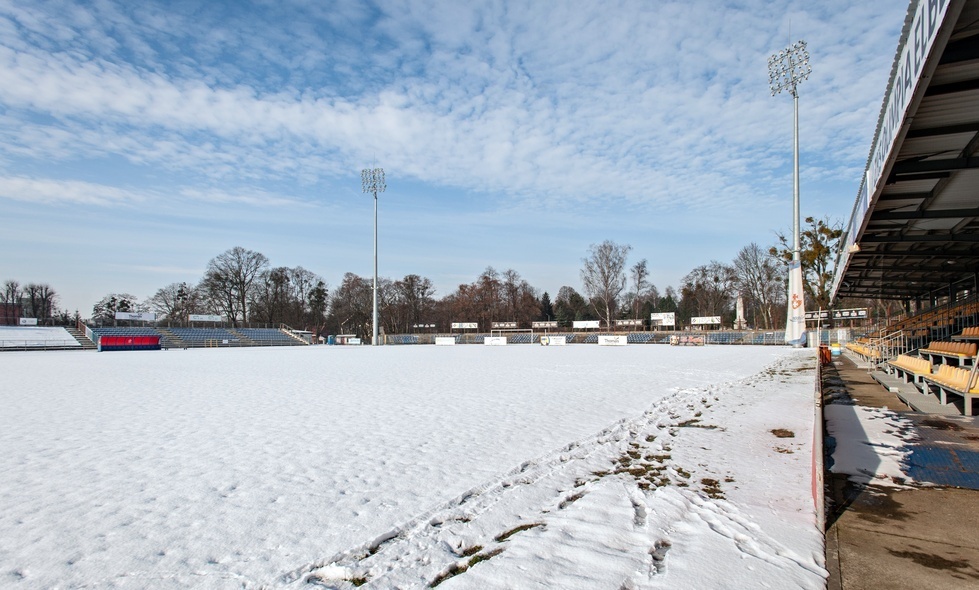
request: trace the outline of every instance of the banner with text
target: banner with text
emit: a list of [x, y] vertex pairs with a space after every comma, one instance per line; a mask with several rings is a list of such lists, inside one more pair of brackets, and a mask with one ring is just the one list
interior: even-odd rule
[[691, 325], [719, 325], [721, 322], [721, 316], [702, 316], [700, 317], [691, 317]]
[[156, 313], [150, 312], [115, 312], [115, 320], [155, 321], [156, 319]]

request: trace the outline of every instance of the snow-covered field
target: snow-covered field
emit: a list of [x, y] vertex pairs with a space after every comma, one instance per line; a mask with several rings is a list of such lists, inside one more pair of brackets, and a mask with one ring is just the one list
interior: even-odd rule
[[302, 587], [447, 588], [822, 588], [824, 578], [821, 531], [817, 528], [810, 479], [815, 360], [813, 351], [778, 347], [534, 346], [329, 347], [128, 352], [17, 352], [0, 354], [0, 588], [253, 588]]

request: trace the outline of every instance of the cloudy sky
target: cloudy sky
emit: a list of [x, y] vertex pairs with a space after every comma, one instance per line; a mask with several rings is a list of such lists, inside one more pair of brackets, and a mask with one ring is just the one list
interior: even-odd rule
[[264, 253], [275, 266], [304, 266], [336, 287], [345, 272], [372, 274], [373, 198], [362, 192], [360, 170], [377, 165], [386, 171], [387, 191], [380, 195], [380, 275], [396, 279], [413, 272], [431, 278], [442, 297], [489, 267], [512, 268], [552, 298], [563, 284], [580, 289], [579, 269], [590, 244], [607, 239], [633, 246], [630, 263], [646, 257], [657, 287], [676, 286], [691, 269], [714, 260], [729, 262], [749, 243], [773, 245], [776, 231], [792, 230], [792, 101], [789, 95], [770, 96], [767, 57], [800, 38], [808, 41], [813, 73], [800, 87], [802, 213], [847, 222], [866, 160], [907, 7], [907, 0], [873, 2], [760, 0], [592, 1], [295, 0], [176, 2], [87, 2], [0, 0], [0, 279], [48, 283], [62, 294], [62, 305], [87, 317], [93, 304], [106, 293], [127, 292], [144, 299], [169, 282], [198, 281], [210, 259], [236, 245]]

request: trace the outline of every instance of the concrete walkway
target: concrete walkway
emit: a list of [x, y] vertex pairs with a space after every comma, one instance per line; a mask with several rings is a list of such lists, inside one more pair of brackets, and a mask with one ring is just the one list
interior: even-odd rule
[[888, 488], [854, 484], [844, 475], [826, 473], [827, 503], [826, 556], [830, 590], [953, 589], [979, 589], [979, 420], [951, 413], [923, 413], [912, 410], [898, 395], [874, 379], [866, 367], [861, 367], [848, 357], [841, 356], [823, 370], [822, 390], [824, 403], [850, 403], [893, 410], [914, 423], [916, 437], [904, 473], [917, 482], [910, 489]]

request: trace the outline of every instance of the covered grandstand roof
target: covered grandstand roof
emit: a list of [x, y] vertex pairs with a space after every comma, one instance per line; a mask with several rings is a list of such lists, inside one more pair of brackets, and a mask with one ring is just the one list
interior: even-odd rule
[[869, 158], [837, 266], [832, 296], [901, 299], [925, 297], [962, 280], [974, 281], [979, 268], [979, 68], [979, 0], [914, 0], [909, 8]]

